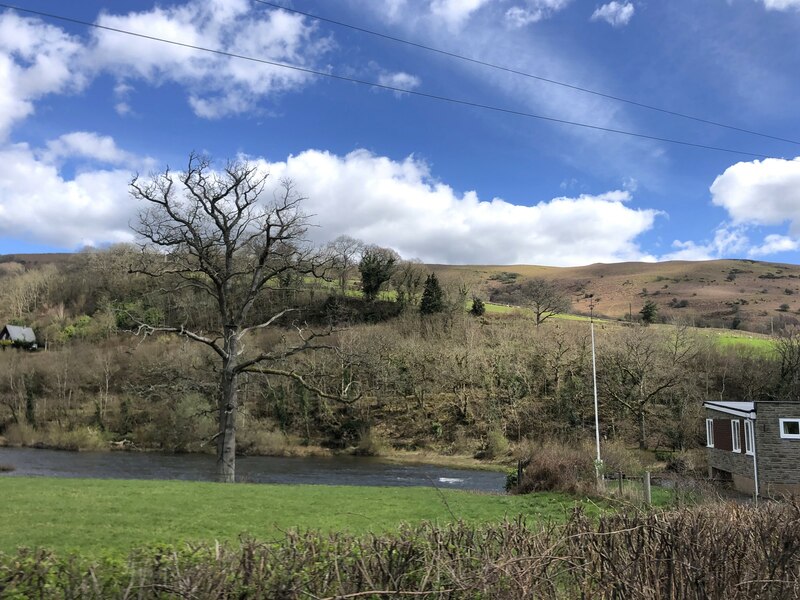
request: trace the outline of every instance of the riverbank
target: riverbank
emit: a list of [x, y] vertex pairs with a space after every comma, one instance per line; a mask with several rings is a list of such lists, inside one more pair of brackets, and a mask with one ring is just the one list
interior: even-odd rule
[[413, 487], [375, 487], [247, 484], [225, 485], [204, 482], [74, 479], [38, 477], [0, 476], [0, 504], [4, 517], [3, 534], [0, 538], [0, 552], [12, 552], [21, 546], [33, 548], [45, 547], [60, 553], [76, 551], [85, 556], [124, 556], [134, 548], [165, 544], [173, 545], [194, 542], [236, 541], [242, 534], [264, 540], [278, 539], [289, 529], [349, 532], [355, 534], [388, 532], [394, 530], [402, 523], [414, 524], [426, 521], [443, 524], [462, 520], [467, 523], [488, 523], [521, 517], [541, 521], [563, 521], [578, 504], [594, 515], [603, 511], [597, 504], [558, 493], [550, 493], [514, 496]]
[[[0, 435], [0, 447], [19, 448], [28, 448], [82, 452], [165, 452], [159, 448], [145, 448], [121, 441], [110, 441], [103, 439], [99, 432], [90, 429], [86, 431], [78, 431], [53, 437], [50, 432], [45, 431], [29, 437], [10, 440]], [[446, 454], [425, 450], [415, 451], [399, 450], [384, 446], [381, 452], [370, 457], [395, 464], [424, 465], [463, 469], [499, 472], [506, 472], [513, 467], [514, 462], [511, 456], [491, 460], [477, 459], [467, 454]], [[358, 448], [349, 448], [338, 451], [315, 445], [307, 445], [288, 442], [248, 453], [240, 456], [258, 456], [299, 458], [349, 456], [362, 456]], [[213, 448], [207, 446], [205, 451], [181, 453], [181, 454], [213, 455]]]

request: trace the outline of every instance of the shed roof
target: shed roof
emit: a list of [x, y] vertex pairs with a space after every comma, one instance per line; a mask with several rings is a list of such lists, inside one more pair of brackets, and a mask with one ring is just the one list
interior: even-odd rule
[[28, 343], [36, 343], [36, 338], [32, 328], [12, 325], [6, 325], [4, 329], [8, 332], [9, 337], [12, 341]]
[[703, 404], [705, 408], [741, 417], [752, 419], [756, 419], [755, 402], [719, 401], [708, 401]]

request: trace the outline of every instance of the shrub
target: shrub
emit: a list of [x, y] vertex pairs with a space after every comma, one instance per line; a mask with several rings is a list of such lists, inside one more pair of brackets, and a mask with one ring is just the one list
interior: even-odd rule
[[359, 441], [353, 452], [356, 456], [381, 456], [386, 454], [388, 449], [388, 443], [371, 427], [361, 431], [359, 435]]
[[483, 450], [483, 457], [489, 459], [495, 459], [508, 455], [510, 450], [510, 445], [508, 440], [500, 429], [494, 428], [488, 432], [485, 444]]
[[569, 493], [586, 493], [595, 489], [596, 483], [596, 475], [593, 451], [585, 444], [569, 446], [552, 442], [539, 445], [530, 444], [523, 450], [522, 459], [525, 465], [521, 478], [515, 491], [519, 493], [526, 493], [546, 491], [559, 491]]

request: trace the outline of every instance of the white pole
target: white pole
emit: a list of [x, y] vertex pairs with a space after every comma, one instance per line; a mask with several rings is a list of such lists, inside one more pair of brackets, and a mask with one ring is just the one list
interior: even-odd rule
[[596, 374], [596, 367], [595, 346], [593, 322], [593, 306], [592, 309], [590, 319], [592, 354], [593, 382], [594, 402], [595, 429], [596, 445], [596, 451], [597, 455], [595, 464], [598, 483], [600, 482], [600, 469], [602, 462], [600, 452], [599, 414], [598, 407], [597, 381]]
[[754, 483], [754, 502], [757, 506], [758, 500], [759, 491], [758, 478], [757, 462], [756, 453], [756, 446], [755, 442], [756, 438], [756, 425], [755, 420], [751, 420], [752, 445], [753, 455]]

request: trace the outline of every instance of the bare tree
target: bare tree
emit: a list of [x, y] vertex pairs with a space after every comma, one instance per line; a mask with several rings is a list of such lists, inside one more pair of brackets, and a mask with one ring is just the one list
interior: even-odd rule
[[327, 246], [327, 250], [332, 260], [332, 265], [338, 276], [341, 294], [345, 294], [348, 280], [355, 270], [365, 246], [363, 241], [357, 239], [347, 235], [342, 235], [331, 241]]
[[287, 274], [316, 275], [320, 256], [305, 244], [306, 218], [300, 210], [301, 198], [287, 180], [266, 206], [261, 200], [268, 177], [256, 165], [241, 161], [231, 161], [220, 171], [213, 170], [209, 158], [192, 154], [185, 172], [174, 173], [168, 169], [143, 181], [137, 176], [129, 183], [132, 196], [146, 205], [132, 229], [148, 243], [163, 252], [163, 261], [144, 261], [133, 271], [176, 281], [173, 290], [189, 288], [210, 298], [216, 308], [217, 322], [214, 331], [192, 331], [185, 324], [160, 326], [142, 323], [139, 329], [145, 333], [171, 332], [208, 346], [218, 357], [221, 364], [217, 409], [218, 429], [216, 436], [218, 470], [220, 481], [233, 482], [235, 478], [236, 422], [238, 406], [238, 382], [241, 374], [251, 372], [290, 377], [320, 394], [330, 396], [306, 381], [300, 373], [274, 367], [275, 362], [303, 351], [328, 347], [318, 344], [317, 334], [299, 330], [299, 344], [290, 347], [246, 350], [243, 341], [246, 335], [276, 324], [294, 308], [283, 308], [266, 317], [253, 319], [254, 306], [262, 293], [280, 284]]
[[646, 420], [656, 402], [663, 399], [666, 393], [683, 382], [688, 375], [688, 369], [697, 354], [697, 346], [686, 326], [678, 325], [671, 328], [669, 335], [662, 336], [643, 326], [635, 326], [627, 328], [608, 342], [607, 350], [601, 354], [598, 378], [605, 394], [630, 412], [636, 419], [638, 427], [638, 441], [640, 449], [645, 449], [647, 440]]
[[493, 292], [491, 300], [530, 308], [533, 312], [537, 326], [552, 316], [569, 311], [571, 304], [569, 298], [554, 284], [541, 278], [532, 278], [518, 284], [511, 284]]

